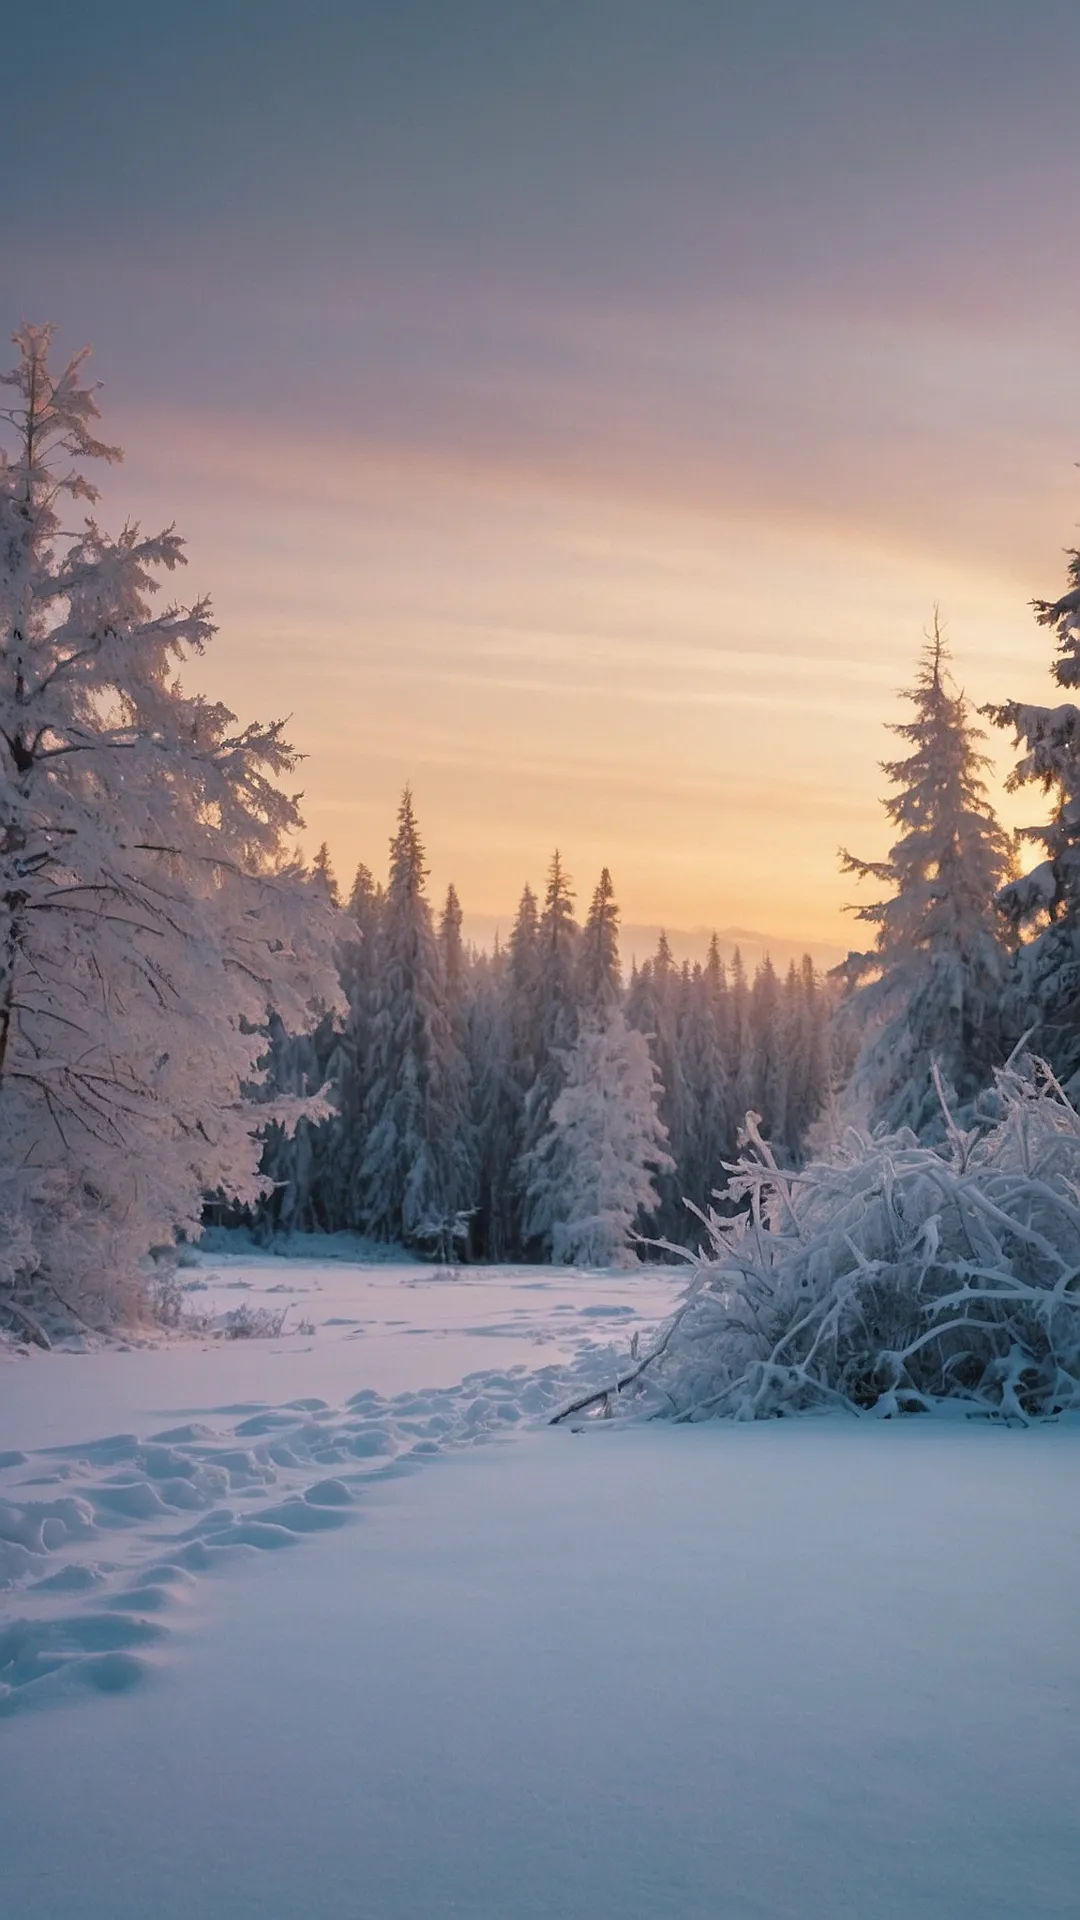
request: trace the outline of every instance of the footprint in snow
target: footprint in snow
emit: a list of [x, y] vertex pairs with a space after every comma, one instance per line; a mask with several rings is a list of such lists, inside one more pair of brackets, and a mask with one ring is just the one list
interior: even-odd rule
[[600, 1363], [594, 1350], [575, 1364], [477, 1373], [454, 1387], [386, 1398], [367, 1388], [336, 1409], [315, 1398], [275, 1405], [247, 1402], [217, 1408], [146, 1437], [126, 1432], [30, 1453], [13, 1450], [0, 1455], [0, 1597], [9, 1607], [0, 1617], [0, 1719], [40, 1705], [130, 1690], [156, 1672], [174, 1643], [196, 1580], [242, 1556], [288, 1550], [351, 1521], [367, 1481], [450, 1449], [477, 1445], [551, 1412]]

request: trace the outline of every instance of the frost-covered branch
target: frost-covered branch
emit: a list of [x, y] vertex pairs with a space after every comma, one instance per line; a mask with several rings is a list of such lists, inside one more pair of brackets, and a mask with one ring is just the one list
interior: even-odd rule
[[955, 1403], [975, 1414], [1030, 1419], [1080, 1408], [1080, 1119], [1048, 1069], [1036, 1061], [1026, 1073], [1012, 1067], [997, 1074], [998, 1119], [976, 1140], [954, 1128], [940, 1151], [919, 1144], [908, 1131], [878, 1139], [850, 1132], [839, 1154], [793, 1175], [749, 1151], [735, 1171], [749, 1210], [734, 1219], [709, 1218], [710, 1246], [691, 1260], [693, 1275], [686, 1299], [655, 1352], [621, 1381], [619, 1391], [656, 1384], [677, 1419], [756, 1418], [831, 1406], [886, 1415]]

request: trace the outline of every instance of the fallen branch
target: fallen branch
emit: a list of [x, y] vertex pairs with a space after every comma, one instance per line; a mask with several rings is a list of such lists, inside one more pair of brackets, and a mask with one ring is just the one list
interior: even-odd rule
[[12, 1300], [0, 1297], [0, 1312], [8, 1317], [27, 1334], [34, 1344], [47, 1351], [51, 1351], [52, 1343], [44, 1329], [33, 1315], [26, 1309]]
[[548, 1424], [552, 1426], [559, 1424], [576, 1413], [584, 1411], [590, 1406], [609, 1401], [612, 1391], [618, 1396], [628, 1386], [634, 1383], [666, 1350], [669, 1342], [692, 1302], [692, 1294], [675, 1315], [658, 1345], [625, 1374], [617, 1377], [615, 1384], [593, 1390], [567, 1405], [549, 1418]]

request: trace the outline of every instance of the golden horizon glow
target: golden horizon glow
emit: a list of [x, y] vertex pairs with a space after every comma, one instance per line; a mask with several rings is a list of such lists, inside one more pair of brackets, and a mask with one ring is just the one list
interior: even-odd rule
[[[110, 21], [66, 1], [20, 13], [8, 144], [25, 162], [2, 210], [11, 315], [58, 321], [64, 346], [95, 342], [108, 436], [127, 445], [128, 466], [104, 477], [103, 524], [177, 522], [193, 563], [178, 588], [212, 593], [221, 637], [191, 678], [242, 716], [287, 713], [303, 764], [308, 854], [325, 838], [344, 880], [360, 857], [381, 872], [401, 787], [412, 780], [437, 896], [453, 877], [467, 912], [507, 919], [527, 877], [537, 887], [557, 843], [584, 899], [607, 863], [627, 922], [746, 927], [845, 948], [857, 934], [836, 847], [873, 857], [888, 845], [879, 762], [935, 602], [972, 701], [1056, 698], [1048, 644], [1026, 602], [1059, 589], [1079, 510], [1080, 396], [1074, 335], [1075, 69], [1080, 13], [967, 0], [926, 8], [690, 5], [400, 8], [364, 4], [295, 10], [264, 0], [255, 37], [237, 9], [203, 6]], [[1041, 818], [1038, 794], [1004, 801], [1007, 825]], [[996, 798], [1013, 756], [995, 738]]]
[[[557, 844], [585, 900], [603, 864], [611, 868], [625, 921], [683, 928], [736, 925], [839, 950], [861, 940], [845, 904], [858, 897], [835, 863], [840, 843], [876, 857], [888, 843], [879, 766], [934, 601], [941, 605], [959, 679], [976, 703], [1013, 696], [1052, 700], [1048, 644], [1024, 602], [1061, 574], [1062, 478], [1040, 446], [1022, 449], [1031, 473], [1045, 464], [1043, 499], [997, 500], [973, 446], [968, 475], [946, 474], [936, 496], [924, 481], [925, 447], [886, 460], [895, 516], [887, 530], [874, 501], [860, 502], [825, 448], [817, 464], [817, 499], [742, 500], [738, 474], [661, 471], [650, 495], [640, 461], [528, 460], [471, 440], [398, 445], [359, 434], [311, 438], [238, 420], [106, 407], [106, 423], [127, 440], [128, 467], [106, 477], [105, 524], [127, 507], [146, 521], [174, 519], [189, 541], [190, 567], [179, 592], [211, 591], [221, 631], [210, 652], [187, 676], [244, 716], [287, 714], [303, 764], [306, 853], [325, 840], [344, 885], [361, 859], [382, 875], [399, 792], [411, 782], [431, 862], [433, 899], [453, 880], [468, 914], [508, 922], [525, 880], [537, 888]], [[1009, 743], [996, 736], [994, 796], [1008, 825], [1040, 817], [1038, 796], [1002, 797]], [[966, 478], [983, 510], [956, 517], [952, 493]]]

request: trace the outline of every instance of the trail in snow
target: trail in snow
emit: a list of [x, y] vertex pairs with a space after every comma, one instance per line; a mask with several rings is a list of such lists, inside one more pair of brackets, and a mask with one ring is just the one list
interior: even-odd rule
[[[134, 1686], [163, 1659], [186, 1618], [198, 1579], [242, 1556], [275, 1553], [348, 1523], [372, 1477], [408, 1470], [445, 1450], [476, 1446], [546, 1416], [563, 1398], [613, 1373], [613, 1345], [594, 1336], [598, 1320], [617, 1324], [622, 1353], [636, 1312], [631, 1299], [566, 1302], [567, 1276], [538, 1282], [535, 1268], [488, 1277], [483, 1326], [471, 1325], [478, 1302], [459, 1300], [456, 1327], [430, 1323], [431, 1270], [391, 1277], [382, 1268], [382, 1335], [454, 1342], [476, 1338], [558, 1343], [560, 1359], [531, 1370], [524, 1362], [472, 1372], [456, 1384], [387, 1395], [368, 1384], [336, 1405], [317, 1395], [217, 1403], [143, 1435], [133, 1430], [0, 1454], [0, 1584], [9, 1603], [0, 1618], [0, 1717], [81, 1692], [122, 1692]], [[33, 1361], [41, 1391], [73, 1384], [98, 1356]], [[281, 1262], [262, 1263], [242, 1268], [244, 1292], [277, 1292], [284, 1284]], [[327, 1281], [334, 1303], [362, 1298], [366, 1276], [339, 1266]], [[224, 1385], [241, 1342], [205, 1351], [205, 1380]], [[322, 1321], [348, 1341], [365, 1322], [336, 1313]], [[238, 1284], [216, 1273], [201, 1284], [215, 1305]], [[248, 1374], [259, 1343], [244, 1342], [242, 1360]], [[578, 1318], [573, 1337], [566, 1335], [567, 1310]], [[610, 1276], [613, 1286], [627, 1291], [626, 1276]]]

